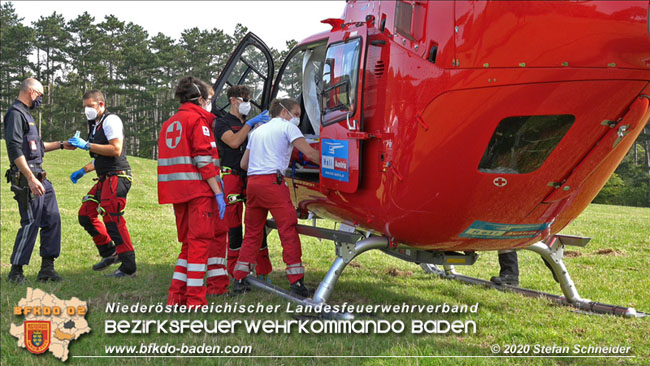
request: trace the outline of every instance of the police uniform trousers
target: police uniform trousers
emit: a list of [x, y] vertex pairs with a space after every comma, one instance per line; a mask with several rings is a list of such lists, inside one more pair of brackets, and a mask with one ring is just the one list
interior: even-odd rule
[[42, 183], [45, 190], [45, 194], [41, 196], [32, 196], [31, 192], [28, 186], [21, 189], [13, 186], [14, 198], [17, 200], [21, 219], [21, 227], [18, 231], [10, 261], [14, 265], [25, 265], [29, 264], [30, 259], [39, 229], [40, 229], [40, 256], [45, 258], [52, 257], [56, 258], [60, 255], [61, 231], [61, 220], [55, 193], [50, 180], [44, 179]]
[[207, 290], [203, 283], [207, 267], [211, 268], [208, 274], [214, 294], [227, 292], [229, 281], [225, 268], [226, 235], [227, 229], [225, 223], [218, 227], [219, 215], [218, 207], [214, 196], [208, 197], [198, 197], [187, 202], [173, 204], [176, 220], [178, 239], [182, 245], [169, 290], [168, 305], [176, 304], [192, 306], [207, 305], [206, 297]]
[[277, 224], [278, 232], [283, 250], [283, 260], [286, 265], [286, 273], [291, 284], [304, 277], [305, 270], [301, 261], [301, 244], [296, 227], [297, 223], [297, 217], [295, 209], [291, 203], [289, 190], [285, 182], [277, 183], [275, 174], [255, 175], [248, 177], [247, 198], [247, 204], [245, 216], [245, 235], [237, 263], [234, 270], [234, 278], [239, 280], [247, 276], [255, 267], [257, 255], [261, 244], [268, 212], [270, 211]]
[[[100, 253], [104, 257], [111, 255], [114, 249], [110, 242], [115, 243], [115, 251], [119, 254], [134, 250], [123, 213], [126, 205], [126, 198], [131, 186], [131, 178], [124, 175], [105, 175], [94, 185], [82, 201], [82, 205], [78, 213], [79, 222], [91, 236]], [[101, 213], [104, 223], [97, 218]]]
[[[244, 176], [230, 173], [222, 174], [227, 205], [226, 210], [225, 218], [228, 224], [228, 237], [227, 266], [228, 274], [233, 276], [234, 267], [238, 259], [243, 238], [242, 220], [243, 216], [243, 200], [240, 198], [245, 194], [244, 181]], [[272, 271], [272, 265], [269, 256], [266, 235], [262, 236], [262, 244], [257, 257], [256, 275], [269, 275]]]

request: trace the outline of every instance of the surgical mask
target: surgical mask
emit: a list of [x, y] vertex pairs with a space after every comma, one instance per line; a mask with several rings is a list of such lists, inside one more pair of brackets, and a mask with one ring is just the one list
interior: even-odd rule
[[98, 113], [96, 109], [91, 107], [85, 107], [84, 112], [88, 120], [95, 120], [98, 114]]
[[242, 115], [248, 115], [251, 109], [251, 105], [250, 102], [241, 102], [238, 108], [239, 113]]
[[34, 109], [40, 107], [42, 104], [42, 97], [40, 94], [33, 102], [30, 108], [30, 109]]
[[208, 112], [211, 112], [211, 103], [208, 103], [204, 105], [201, 107]]

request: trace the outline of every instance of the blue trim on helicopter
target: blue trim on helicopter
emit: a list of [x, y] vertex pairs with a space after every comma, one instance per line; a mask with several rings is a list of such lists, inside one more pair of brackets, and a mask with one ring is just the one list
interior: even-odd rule
[[550, 223], [521, 225], [515, 224], [504, 224], [485, 222], [477, 220], [458, 236], [460, 237], [486, 239], [511, 239], [532, 238], [539, 235], [550, 226]]

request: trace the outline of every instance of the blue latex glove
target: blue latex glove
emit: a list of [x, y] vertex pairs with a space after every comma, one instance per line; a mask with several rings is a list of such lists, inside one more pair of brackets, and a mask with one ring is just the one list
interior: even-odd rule
[[83, 138], [79, 137], [80, 132], [78, 130], [73, 137], [68, 140], [69, 143], [74, 146], [85, 150], [89, 150], [90, 148], [90, 143], [84, 140]]
[[219, 193], [215, 195], [215, 197], [217, 201], [219, 212], [220, 219], [223, 219], [225, 214], [226, 208], [226, 204], [224, 199], [224, 195], [223, 193]]
[[246, 124], [251, 128], [258, 123], [265, 123], [267, 122], [271, 119], [268, 113], [268, 110], [264, 110], [263, 112], [247, 121]]
[[83, 167], [77, 171], [73, 172], [70, 177], [71, 180], [75, 185], [79, 179], [83, 177], [86, 174]]

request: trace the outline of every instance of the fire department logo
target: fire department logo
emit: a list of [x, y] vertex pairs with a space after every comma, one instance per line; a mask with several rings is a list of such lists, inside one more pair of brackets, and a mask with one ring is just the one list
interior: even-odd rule
[[166, 131], [165, 136], [166, 140], [166, 144], [168, 148], [173, 149], [177, 147], [181, 139], [182, 131], [182, 126], [180, 121], [175, 121], [169, 125]]
[[40, 354], [44, 352], [49, 348], [51, 339], [50, 337], [51, 331], [51, 321], [24, 321], [25, 343], [26, 348], [31, 352], [35, 354]]

